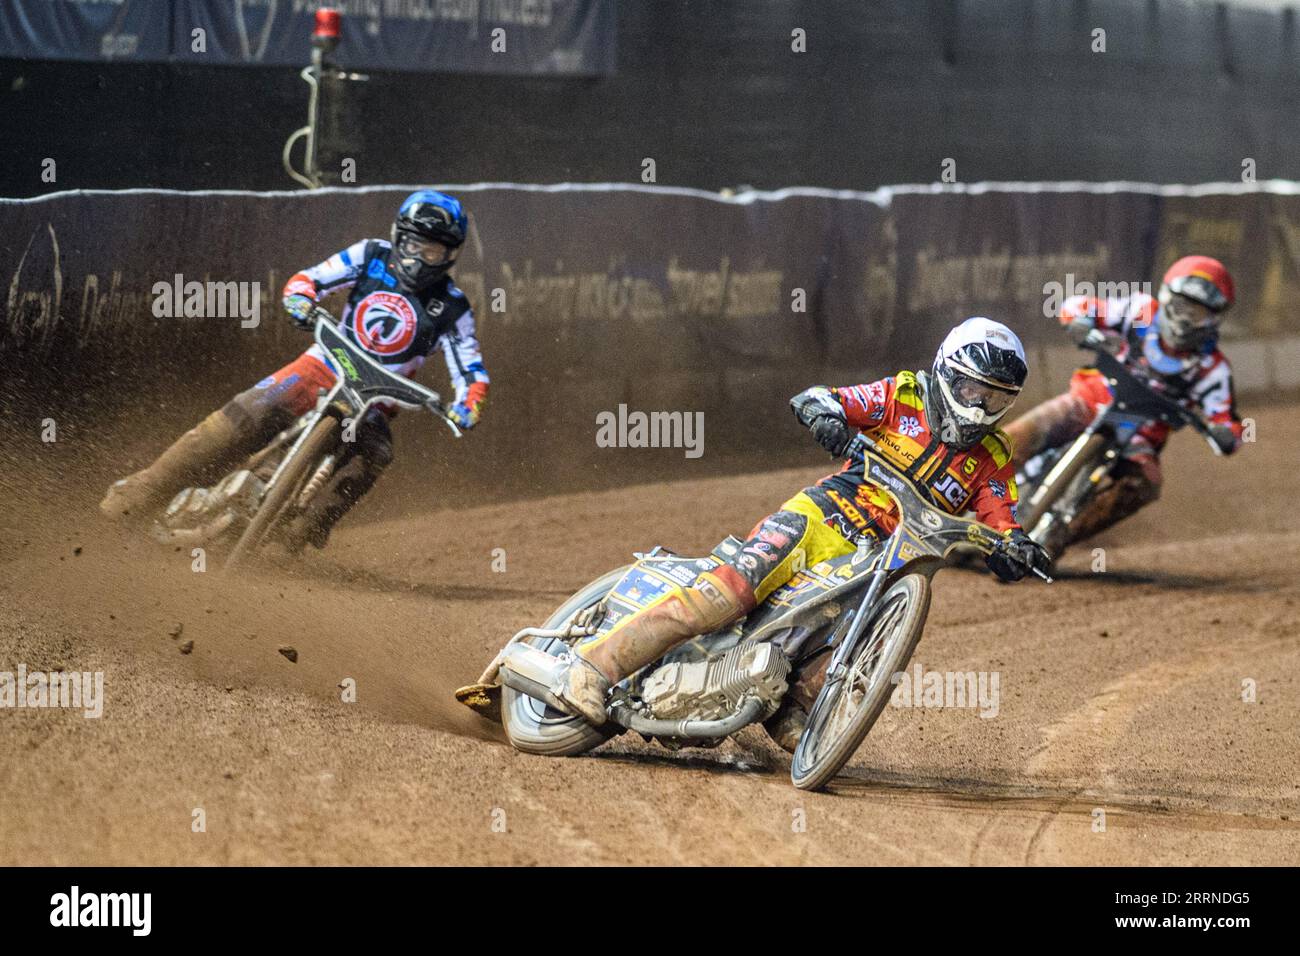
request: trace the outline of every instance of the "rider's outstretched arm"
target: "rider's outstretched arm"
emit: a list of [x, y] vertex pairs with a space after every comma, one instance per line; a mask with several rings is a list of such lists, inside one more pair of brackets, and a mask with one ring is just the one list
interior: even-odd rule
[[[471, 428], [478, 423], [488, 394], [490, 380], [484, 364], [472, 311], [465, 300], [464, 311], [440, 339], [451, 382], [455, 390], [456, 400], [449, 412], [462, 428]], [[453, 294], [464, 298], [457, 289]]]
[[282, 292], [282, 302], [286, 311], [303, 327], [310, 327], [312, 311], [323, 296], [350, 288], [357, 281], [366, 260], [368, 240], [361, 240], [312, 267], [298, 272], [289, 278]]
[[1057, 317], [1070, 333], [1075, 342], [1081, 345], [1091, 332], [1099, 332], [1117, 348], [1133, 325], [1148, 323], [1156, 313], [1156, 301], [1149, 295], [1142, 294], [1122, 299], [1101, 299], [1091, 295], [1073, 295], [1061, 303], [1061, 311], [1057, 313]]
[[1240, 449], [1244, 428], [1236, 407], [1235, 394], [1230, 365], [1221, 352], [1216, 352], [1210, 359], [1213, 364], [1194, 385], [1188, 397], [1210, 427], [1210, 437], [1223, 454], [1230, 454]]
[[892, 377], [869, 383], [839, 387], [814, 386], [791, 398], [791, 407], [801, 423], [810, 428], [817, 419], [825, 415], [834, 416], [859, 429], [867, 429], [877, 426], [885, 419], [894, 390], [895, 381]]
[[791, 406], [797, 418], [832, 455], [841, 456], [852, 438], [853, 429], [869, 430], [880, 425], [887, 418], [888, 407], [895, 390], [895, 378], [889, 377], [878, 381], [857, 385], [833, 388], [814, 386], [791, 398]]
[[841, 400], [838, 390], [819, 385], [811, 387], [793, 397], [790, 401], [791, 407], [798, 421], [812, 432], [815, 438], [830, 454], [839, 457], [844, 454], [852, 439], [850, 413]]

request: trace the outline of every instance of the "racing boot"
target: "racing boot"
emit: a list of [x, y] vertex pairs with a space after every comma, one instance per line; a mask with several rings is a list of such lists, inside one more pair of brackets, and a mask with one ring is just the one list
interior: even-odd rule
[[571, 664], [564, 673], [558, 693], [560, 699], [592, 724], [598, 726], [606, 722], [605, 702], [610, 687], [691, 638], [714, 631], [733, 623], [749, 613], [755, 605], [754, 592], [743, 576], [727, 564], [710, 571], [702, 573], [691, 586], [674, 588], [661, 598], [624, 619], [596, 640], [578, 647]]
[[786, 752], [794, 754], [807, 724], [808, 714], [804, 709], [792, 702], [787, 702], [771, 717], [763, 725], [770, 738]]
[[224, 410], [219, 410], [182, 435], [148, 467], [114, 483], [100, 504], [100, 509], [106, 516], [119, 520], [142, 520], [152, 508], [161, 505], [177, 492], [206, 474], [220, 474], [257, 449], [258, 435], [239, 430]]
[[763, 725], [772, 740], [789, 753], [794, 753], [806, 727], [809, 716], [825, 682], [832, 654], [828, 649], [801, 666], [798, 674], [777, 711]]

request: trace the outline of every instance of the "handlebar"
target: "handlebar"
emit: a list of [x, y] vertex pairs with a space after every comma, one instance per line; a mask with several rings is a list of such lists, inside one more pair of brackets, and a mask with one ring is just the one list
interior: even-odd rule
[[331, 325], [335, 324], [338, 320], [330, 311], [318, 305], [314, 307], [309, 315], [308, 328], [313, 331], [317, 325], [323, 322]]
[[[855, 462], [865, 462], [865, 457], [867, 452], [879, 453], [879, 445], [864, 433], [860, 432], [850, 441], [844, 452], [844, 457]], [[1030, 566], [1029, 570], [1047, 583], [1052, 583], [1053, 578], [1036, 567]], [[1003, 536], [994, 549], [1002, 553], [1008, 553], [1010, 542]]]
[[1125, 377], [1152, 394], [1152, 399], [1161, 403], [1169, 410], [1167, 414], [1177, 420], [1175, 424], [1188, 426], [1205, 438], [1216, 456], [1225, 454], [1213, 438], [1211, 425], [1198, 410], [1161, 394], [1151, 387], [1151, 383], [1117, 357], [1113, 348], [1116, 338], [1094, 328], [1089, 330], [1079, 342], [1079, 347], [1096, 353], [1096, 367], [1113, 380]]
[[[363, 389], [363, 393], [373, 396], [367, 401], [386, 401], [414, 408], [423, 407], [444, 423], [457, 439], [463, 436], [463, 431], [447, 411], [439, 395], [433, 390], [407, 379], [398, 373], [385, 367], [361, 351], [336, 328], [338, 320], [329, 310], [317, 305], [309, 313], [307, 326], [313, 331], [318, 345], [327, 352], [335, 351], [337, 359], [347, 359], [348, 369], [340, 371], [340, 383], [347, 379], [357, 379], [358, 369], [350, 367], [358, 362], [369, 369], [371, 388]], [[384, 392], [382, 383], [375, 387], [374, 382], [381, 383], [386, 380], [396, 380], [409, 393], [404, 396]], [[322, 339], [324, 333], [336, 338], [337, 347], [330, 349]], [[411, 394], [425, 397], [423, 401], [413, 400]]]

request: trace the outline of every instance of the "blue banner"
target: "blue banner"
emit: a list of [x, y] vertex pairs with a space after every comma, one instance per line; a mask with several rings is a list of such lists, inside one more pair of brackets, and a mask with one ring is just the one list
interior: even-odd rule
[[315, 11], [324, 5], [343, 12], [342, 44], [332, 59], [351, 69], [466, 73], [584, 75], [611, 74], [615, 69], [616, 29], [614, 0], [254, 0], [6, 0], [0, 7], [0, 58], [157, 61], [172, 60], [194, 63], [302, 66], [309, 61]]
[[168, 0], [5, 0], [0, 5], [0, 57], [35, 59], [148, 62], [168, 59], [171, 55], [173, 6]]

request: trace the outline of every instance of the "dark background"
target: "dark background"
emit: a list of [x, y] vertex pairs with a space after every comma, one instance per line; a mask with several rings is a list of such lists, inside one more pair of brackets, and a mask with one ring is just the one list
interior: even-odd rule
[[[617, 74], [593, 79], [380, 73], [331, 97], [326, 119], [329, 169], [344, 155], [357, 159], [358, 183], [638, 181], [643, 157], [655, 158], [659, 184], [705, 187], [814, 185], [855, 189], [939, 179], [943, 159], [955, 159], [957, 180], [1131, 180], [1164, 183], [1239, 180], [1244, 158], [1255, 159], [1257, 178], [1300, 178], [1300, 127], [1293, 121], [1300, 70], [1295, 12], [1169, 0], [749, 0], [745, 3], [620, 0]], [[61, 63], [2, 60], [0, 64], [0, 195], [15, 197], [71, 188], [293, 188], [280, 166], [281, 144], [305, 118], [307, 89], [293, 68]], [[49, 156], [59, 163], [55, 185], [40, 182], [40, 161]], [[791, 29], [807, 30], [807, 53], [791, 53]], [[1092, 53], [1092, 29], [1105, 28], [1107, 53]]]

